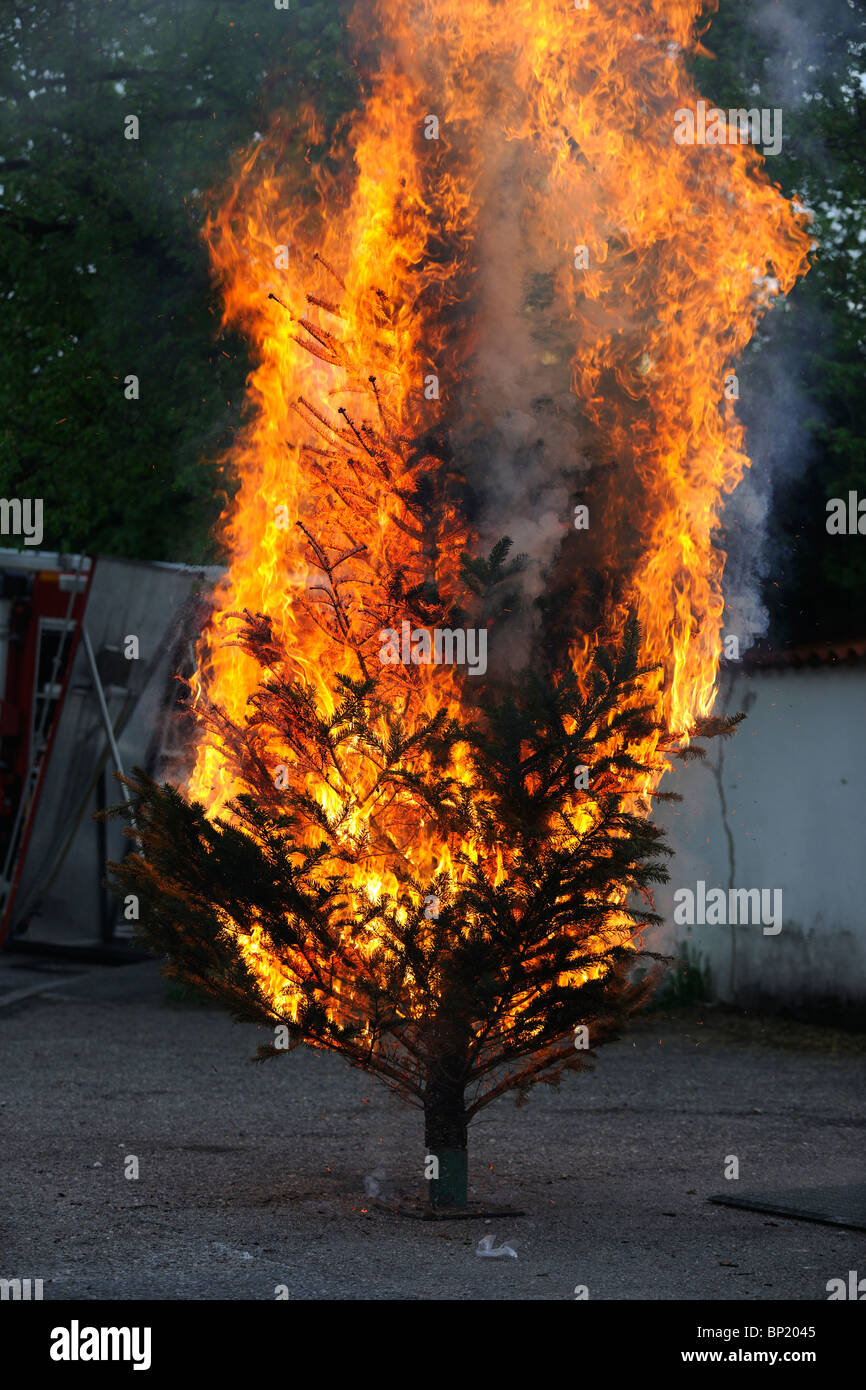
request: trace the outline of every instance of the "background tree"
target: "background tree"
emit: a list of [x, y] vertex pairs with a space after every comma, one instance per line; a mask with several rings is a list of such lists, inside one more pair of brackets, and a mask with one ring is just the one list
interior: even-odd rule
[[[234, 485], [217, 464], [237, 422], [248, 364], [245, 347], [235, 336], [218, 337], [219, 308], [211, 288], [208, 255], [200, 234], [210, 188], [225, 182], [233, 152], [267, 127], [274, 110], [315, 96], [318, 111], [331, 124], [353, 100], [355, 71], [345, 54], [344, 0], [294, 1], [289, 11], [243, 0], [168, 0], [144, 7], [132, 0], [73, 0], [63, 3], [5, 5], [0, 20], [0, 124], [4, 157], [0, 162], [0, 272], [5, 292], [0, 345], [0, 495], [41, 496], [45, 502], [45, 546], [117, 553], [145, 558], [196, 561], [212, 557], [211, 538], [224, 490]], [[140, 400], [125, 400], [123, 382], [128, 373], [140, 377]], [[123, 138], [128, 113], [140, 120], [139, 140]], [[316, 158], [321, 151], [294, 150], [295, 159]]]
[[862, 544], [826, 533], [826, 501], [853, 491], [866, 498], [866, 298], [866, 161], [862, 131], [866, 122], [866, 8], [861, 0], [784, 0], [784, 4], [754, 5], [748, 0], [721, 0], [703, 41], [710, 54], [694, 61], [696, 79], [705, 98], [724, 108], [779, 108], [782, 112], [782, 153], [767, 160], [772, 179], [812, 209], [819, 250], [815, 264], [782, 309], [761, 324], [742, 361], [747, 379], [737, 411], [747, 426], [750, 451], [773, 481], [764, 598], [770, 614], [770, 640], [775, 644], [864, 635], [862, 596], [866, 582], [866, 551]]

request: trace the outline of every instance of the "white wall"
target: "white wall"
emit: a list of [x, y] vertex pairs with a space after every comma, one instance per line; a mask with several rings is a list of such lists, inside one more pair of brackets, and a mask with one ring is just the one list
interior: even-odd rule
[[[655, 822], [666, 827], [676, 856], [670, 863], [671, 882], [655, 892], [657, 908], [666, 918], [666, 927], [645, 934], [646, 946], [676, 954], [678, 943], [688, 939], [710, 967], [715, 998], [742, 1004], [765, 1002], [852, 1012], [866, 1006], [866, 667], [726, 671], [716, 713], [745, 710], [748, 716], [732, 739], [708, 743], [706, 763], [680, 764], [659, 789], [681, 792], [684, 801], [656, 807]], [[710, 888], [782, 888], [783, 926], [778, 935], [765, 935], [760, 924], [673, 926], [673, 891], [684, 886], [695, 890], [699, 878]]]

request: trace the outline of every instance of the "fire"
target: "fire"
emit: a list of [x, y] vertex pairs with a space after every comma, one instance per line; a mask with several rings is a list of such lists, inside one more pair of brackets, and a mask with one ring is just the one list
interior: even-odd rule
[[[724, 500], [748, 466], [743, 433], [723, 386], [764, 310], [806, 271], [810, 241], [802, 218], [769, 180], [761, 156], [749, 145], [683, 147], [674, 141], [675, 112], [699, 100], [683, 64], [699, 10], [696, 0], [592, 0], [587, 9], [557, 0], [379, 0], [374, 17], [354, 21], [383, 37], [380, 66], [362, 108], [340, 135], [326, 167], [283, 158], [284, 152], [323, 140], [314, 114], [280, 123], [251, 149], [206, 232], [229, 323], [244, 329], [255, 351], [246, 425], [230, 459], [240, 487], [223, 520], [230, 564], [202, 650], [195, 698], [242, 722], [260, 674], [248, 657], [225, 641], [228, 616], [244, 610], [269, 615], [322, 708], [333, 711], [336, 676], [358, 677], [377, 645], [377, 578], [402, 567], [407, 588], [434, 575], [443, 594], [454, 592], [459, 553], [478, 543], [447, 486], [448, 463], [430, 436], [495, 414], [496, 361], [523, 349], [526, 377], [548, 385], [558, 424], [587, 454], [611, 465], [593, 491], [585, 552], [563, 514], [560, 566], [578, 577], [589, 563], [605, 579], [605, 621], [621, 624], [630, 605], [637, 607], [648, 662], [660, 664], [658, 703], [667, 725], [687, 739], [694, 720], [712, 709], [721, 644], [723, 553], [714, 539]], [[508, 874], [507, 852], [440, 840], [408, 792], [385, 807], [363, 793], [349, 806], [340, 778], [298, 766], [276, 745], [272, 760], [309, 784], [348, 848], [373, 827], [370, 851], [354, 871], [367, 903], [413, 891], [483, 855], [495, 884]], [[452, 667], [387, 668], [392, 706], [417, 724], [441, 708], [459, 714], [462, 689]], [[216, 817], [238, 791], [219, 739], [203, 738], [189, 789]], [[293, 990], [253, 927], [240, 945], [270, 998], [291, 1013]], [[436, 534], [420, 534], [404, 495], [422, 476], [442, 493]], [[581, 672], [590, 647], [587, 625], [575, 615], [570, 658]], [[532, 308], [524, 282], [534, 274], [548, 287], [546, 306]], [[388, 950], [373, 931], [359, 951]], [[619, 939], [630, 940], [634, 926], [623, 910]], [[363, 484], [348, 461], [348, 449], [364, 464]], [[332, 602], [338, 566], [345, 608]], [[585, 465], [574, 456], [574, 486]]]

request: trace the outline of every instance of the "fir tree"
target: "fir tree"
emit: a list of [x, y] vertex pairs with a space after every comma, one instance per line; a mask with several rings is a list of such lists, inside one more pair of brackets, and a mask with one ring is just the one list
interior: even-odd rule
[[[521, 626], [521, 561], [503, 538], [485, 558], [468, 553], [470, 501], [444, 432], [408, 435], [385, 387], [389, 361], [369, 360], [397, 308], [379, 290], [354, 315], [368, 315], [377, 333], [364, 352], [307, 318], [296, 319], [309, 352], [346, 376], [353, 411], [298, 403], [305, 508], [288, 544], [287, 566], [304, 565], [308, 579], [292, 591], [292, 619], [246, 611], [237, 615], [233, 640], [259, 674], [243, 718], [200, 700], [193, 710], [237, 793], [219, 815], [174, 787], [134, 774], [130, 832], [141, 850], [112, 867], [118, 889], [140, 897], [139, 939], [166, 960], [166, 971], [225, 1002], [237, 1018], [257, 1021], [276, 1031], [262, 1058], [303, 1043], [338, 1053], [423, 1110], [434, 1205], [466, 1204], [468, 1124], [482, 1108], [512, 1090], [521, 1101], [537, 1081], [557, 1085], [565, 1071], [583, 1069], [647, 996], [655, 967], [642, 962], [640, 929], [658, 921], [651, 889], [667, 877], [663, 834], [649, 819], [648, 794], [677, 746], [657, 720], [660, 672], [641, 664], [639, 627], [633, 617], [579, 664], [538, 608], [532, 657], [515, 671], [505, 658]], [[483, 630], [493, 658], [483, 681], [454, 666], [385, 661], [382, 637], [406, 623], [415, 628]], [[730, 732], [735, 721], [709, 721], [693, 733]], [[319, 293], [308, 301], [330, 311]]]
[[[142, 852], [113, 867], [118, 886], [142, 899], [140, 940], [167, 959], [166, 972], [226, 1002], [236, 1017], [278, 1028], [289, 1047], [305, 1043], [339, 1053], [424, 1110], [427, 1153], [439, 1161], [433, 1203], [465, 1204], [467, 1127], [478, 1111], [510, 1090], [523, 1099], [534, 1082], [558, 1083], [564, 1071], [584, 1069], [598, 1045], [612, 1039], [646, 996], [654, 974], [635, 980], [638, 931], [660, 920], [652, 908], [651, 886], [666, 879], [664, 833], [646, 817], [641, 788], [656, 763], [634, 753], [661, 736], [646, 689], [652, 671], [639, 665], [639, 627], [630, 619], [618, 651], [597, 647], [584, 690], [570, 673], [527, 672], [477, 702], [462, 722], [437, 714], [409, 735], [380, 689], [379, 673], [339, 679], [334, 713], [323, 713], [310, 687], [299, 680], [267, 617], [245, 614], [236, 639], [263, 670], [245, 725], [220, 724], [233, 769], [247, 790], [215, 821], [173, 786], [133, 777], [135, 830]], [[421, 881], [409, 855], [395, 852], [386, 814], [371, 817], [360, 834], [346, 833], [346, 821], [362, 795], [389, 806], [398, 792], [422, 809], [444, 843], [466, 845], [432, 881]], [[276, 787], [268, 745], [276, 732], [303, 768], [340, 770], [341, 809], [328, 813], [298, 778]], [[363, 889], [365, 867], [381, 863], [381, 840], [390, 839], [399, 890], [370, 897]], [[502, 582], [503, 546], [485, 561], [466, 563], [484, 599]], [[254, 963], [258, 957], [283, 978], [283, 1005]], [[361, 787], [350, 770], [360, 764], [376, 771]], [[280, 1053], [279, 1040], [259, 1049], [262, 1058]], [[645, 906], [627, 905], [628, 894], [639, 894]]]

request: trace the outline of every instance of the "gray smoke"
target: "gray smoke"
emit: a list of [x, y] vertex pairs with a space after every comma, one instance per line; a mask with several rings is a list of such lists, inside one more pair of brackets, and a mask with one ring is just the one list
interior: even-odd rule
[[[766, 535], [775, 499], [807, 464], [817, 408], [800, 385], [811, 347], [827, 330], [813, 296], [806, 303], [799, 295], [791, 305], [779, 303], [763, 322], [738, 367], [741, 400], [737, 410], [747, 429], [746, 447], [753, 464], [725, 506], [722, 543], [727, 555], [724, 586], [726, 603], [725, 629], [739, 636], [741, 654], [768, 630], [768, 615], [762, 603], [763, 585], [773, 581], [785, 557]], [[826, 171], [830, 166], [829, 153], [822, 144], [817, 121], [809, 121], [820, 85], [843, 89], [850, 69], [863, 70], [855, 45], [863, 46], [864, 35], [862, 10], [846, 0], [793, 0], [783, 6], [768, 0], [762, 4], [742, 8], [743, 51], [764, 53], [761, 75], [745, 95], [749, 105], [783, 110], [783, 154], [795, 149], [802, 168]], [[819, 244], [832, 237], [833, 209], [816, 202], [814, 232]], [[807, 185], [796, 191], [808, 200], [813, 192]], [[787, 330], [794, 314], [797, 333]], [[769, 177], [779, 177], [768, 159]], [[713, 49], [711, 26], [705, 43]]]
[[475, 302], [475, 351], [468, 365], [467, 397], [455, 441], [470, 482], [483, 504], [478, 522], [481, 544], [487, 549], [506, 534], [527, 561], [522, 577], [523, 612], [510, 626], [508, 661], [518, 665], [528, 659], [534, 620], [531, 603], [546, 591], [548, 573], [572, 524], [571, 501], [580, 472], [588, 465], [578, 403], [570, 387], [570, 362], [573, 346], [556, 318], [555, 305], [562, 300], [556, 289], [557, 260], [548, 267], [528, 244], [524, 213], [527, 180], [532, 177], [526, 154], [519, 146], [490, 140], [479, 194], [484, 210], [478, 241], [479, 269]]

